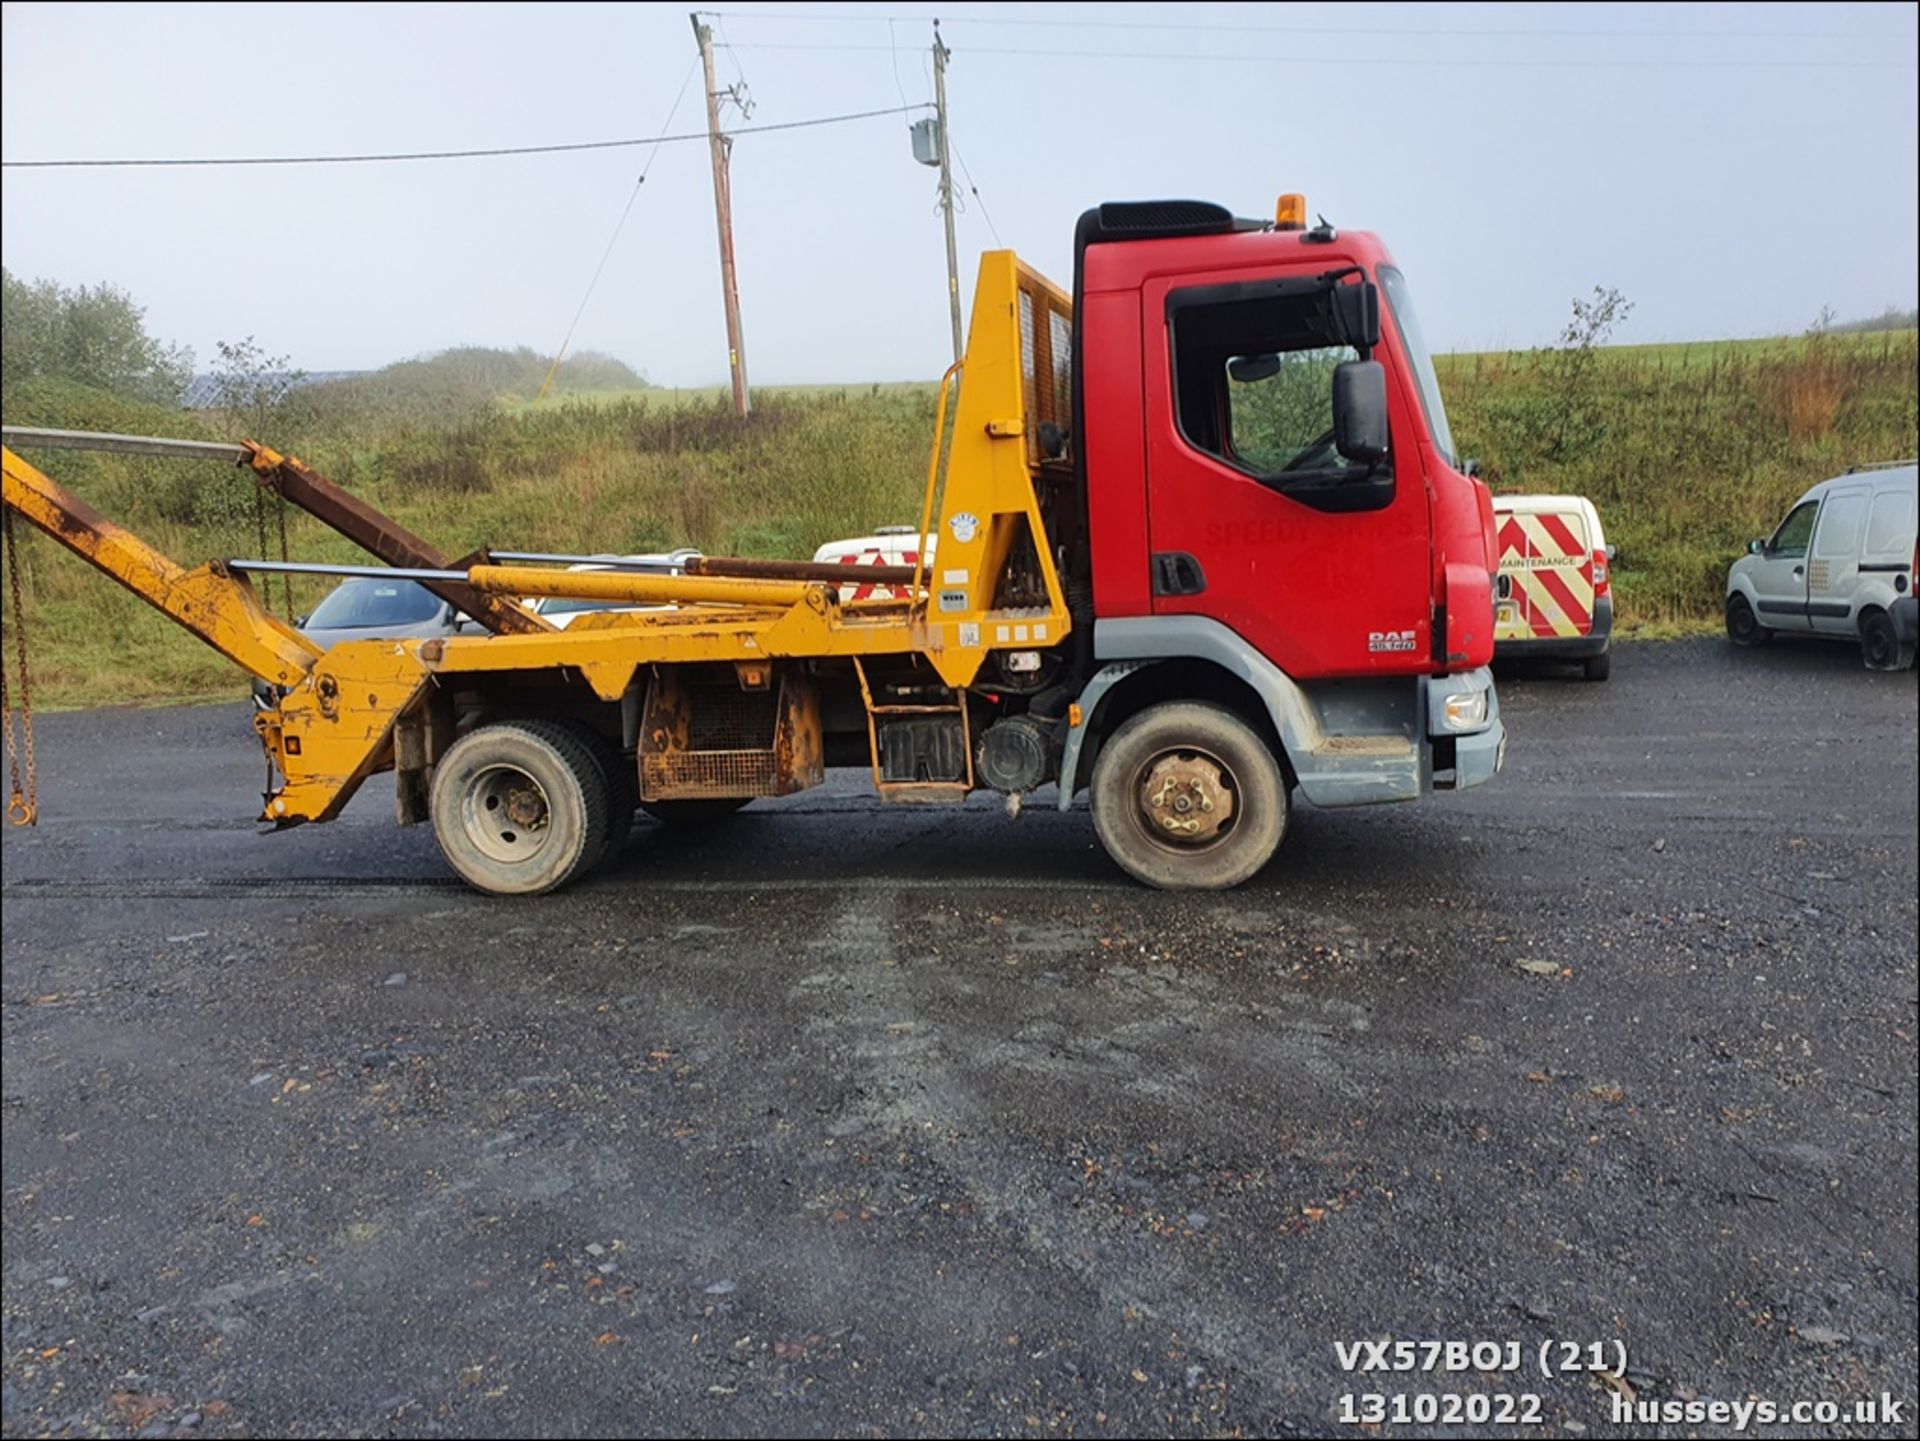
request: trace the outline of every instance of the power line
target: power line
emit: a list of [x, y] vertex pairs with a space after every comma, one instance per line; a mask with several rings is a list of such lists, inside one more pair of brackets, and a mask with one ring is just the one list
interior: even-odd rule
[[[1057, 19], [1022, 17], [953, 16], [941, 15], [942, 25], [1136, 31], [1175, 31], [1211, 33], [1268, 33], [1298, 35], [1572, 39], [1617, 38], [1682, 39], [1836, 39], [1869, 41], [1906, 40], [1912, 37], [1892, 32], [1813, 30], [1763, 30], [1385, 26], [1377, 27], [1256, 23], [1195, 23], [1187, 21], [1150, 21]], [[848, 12], [714, 11], [705, 14], [741, 19], [820, 22], [927, 21], [930, 17]]]
[[[1911, 62], [1822, 60], [1814, 58], [1783, 60], [1579, 59], [1521, 59], [1478, 57], [1446, 58], [1434, 57], [1398, 58], [1369, 55], [1366, 62], [1370, 66], [1429, 68], [1604, 69], [1833, 69], [1854, 70], [1913, 69]], [[1057, 48], [986, 47], [967, 45], [963, 53], [969, 56], [1009, 56], [1045, 59], [1095, 59], [1223, 63], [1296, 64], [1346, 64], [1351, 57], [1300, 55], [1061, 49]], [[808, 51], [886, 51], [887, 46], [859, 43], [735, 42], [741, 49]]]
[[984, 200], [956, 143], [952, 146], [955, 158], [959, 163], [970, 193], [975, 200], [979, 202], [982, 215], [993, 237], [997, 248], [1005, 248], [998, 233]]
[[[657, 142], [643, 165], [605, 249], [594, 271], [535, 399], [536, 404], [546, 395], [569, 348], [573, 336], [652, 167], [660, 152], [661, 145]], [[697, 57], [690, 65], [662, 127], [663, 133], [670, 128], [700, 63]]]
[[[266, 157], [122, 159], [4, 160], [0, 166], [17, 169], [298, 165], [466, 159], [605, 150], [709, 140], [707, 131], [603, 141], [462, 150]], [[790, 131], [902, 114], [932, 108], [922, 103], [783, 122], [743, 126], [728, 132], [733, 136]]]
[[898, 66], [897, 36], [895, 30], [895, 22], [891, 19], [887, 21], [889, 37], [889, 50], [894, 82], [901, 101], [904, 106], [908, 103], [900, 77]]

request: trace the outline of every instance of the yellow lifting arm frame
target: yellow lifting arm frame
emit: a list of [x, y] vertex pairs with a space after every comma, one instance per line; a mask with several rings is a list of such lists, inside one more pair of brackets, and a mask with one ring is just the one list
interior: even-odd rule
[[269, 615], [260, 605], [251, 584], [216, 561], [189, 571], [92, 508], [7, 448], [4, 452], [4, 503], [45, 533], [196, 635], [250, 674], [276, 686], [289, 687], [302, 681], [321, 653], [294, 628]]

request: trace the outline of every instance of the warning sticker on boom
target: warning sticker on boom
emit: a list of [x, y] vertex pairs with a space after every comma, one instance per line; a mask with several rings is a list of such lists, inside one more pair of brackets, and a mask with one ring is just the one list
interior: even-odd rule
[[968, 592], [963, 589], [942, 589], [938, 597], [938, 605], [941, 612], [961, 612], [967, 608]]

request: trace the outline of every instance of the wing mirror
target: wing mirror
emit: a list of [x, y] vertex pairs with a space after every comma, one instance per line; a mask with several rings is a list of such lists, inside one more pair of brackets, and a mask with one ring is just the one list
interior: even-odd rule
[[1371, 281], [1362, 280], [1359, 284], [1336, 284], [1331, 291], [1331, 305], [1334, 322], [1340, 338], [1364, 355], [1380, 342], [1380, 312], [1378, 287]]
[[1384, 459], [1388, 452], [1387, 398], [1384, 367], [1377, 361], [1359, 360], [1342, 363], [1333, 372], [1333, 407], [1335, 444], [1340, 455], [1349, 460], [1371, 463]]
[[1765, 554], [1766, 544], [1765, 540], [1755, 539], [1750, 541], [1747, 549], [1749, 554], [1757, 556]]

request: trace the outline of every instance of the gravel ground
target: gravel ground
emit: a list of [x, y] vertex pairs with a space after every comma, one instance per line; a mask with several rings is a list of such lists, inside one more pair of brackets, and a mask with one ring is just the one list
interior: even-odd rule
[[533, 902], [486, 901], [451, 884], [425, 829], [396, 830], [377, 782], [336, 825], [261, 837], [249, 820], [261, 773], [241, 706], [52, 715], [39, 726], [43, 825], [4, 844], [4, 1427], [6, 1434], [932, 1434], [1326, 1432], [1348, 1392], [1534, 1393], [1545, 1433], [1610, 1435], [1609, 1386], [1584, 1373], [1367, 1377], [1342, 1371], [1335, 1344], [1371, 1338], [1625, 1343], [1628, 1389], [1641, 1400], [1904, 1400], [1906, 1423], [1842, 1434], [1913, 1434], [1916, 1379], [1916, 690], [1913, 677], [1868, 674], [1845, 647], [1625, 646], [1604, 687], [1546, 674], [1505, 678], [1508, 770], [1483, 791], [1363, 812], [1300, 811], [1283, 856], [1256, 882], [1227, 896], [1165, 896], [1128, 885], [1099, 853], [1085, 812], [884, 809], [851, 777], [690, 838], [641, 822], [623, 856], [575, 891]]

